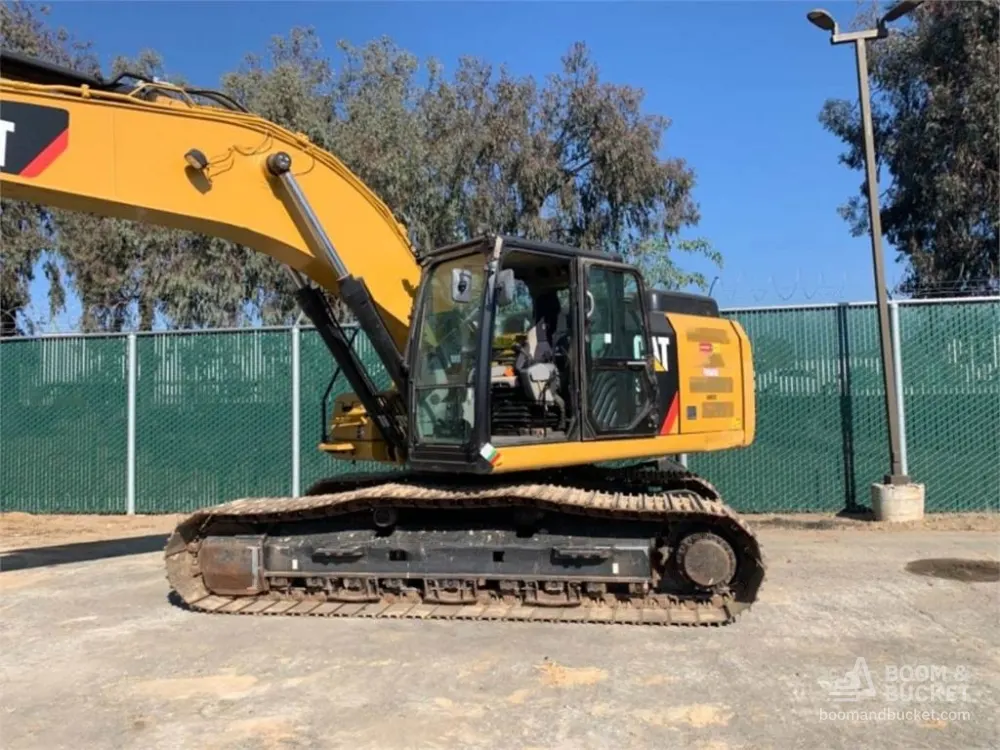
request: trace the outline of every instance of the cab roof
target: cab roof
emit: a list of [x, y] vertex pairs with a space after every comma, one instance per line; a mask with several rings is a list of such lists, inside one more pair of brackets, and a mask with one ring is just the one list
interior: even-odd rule
[[[621, 256], [596, 251], [586, 250], [565, 244], [530, 240], [519, 237], [501, 234], [485, 234], [469, 240], [441, 246], [418, 256], [418, 260], [423, 264], [443, 257], [477, 251], [486, 253], [491, 251], [497, 239], [502, 239], [504, 248], [541, 252], [562, 258], [588, 258], [623, 263]], [[720, 315], [718, 304], [715, 299], [707, 295], [671, 290], [656, 289], [647, 282], [646, 293], [646, 306], [650, 311], [666, 313], [670, 312], [715, 317]]]
[[441, 246], [421, 253], [421, 261], [473, 250], [488, 251], [492, 249], [497, 239], [502, 239], [504, 248], [541, 252], [567, 258], [580, 257], [622, 262], [622, 257], [598, 251], [587, 250], [565, 244], [525, 239], [520, 237], [502, 234], [485, 234], [468, 240]]

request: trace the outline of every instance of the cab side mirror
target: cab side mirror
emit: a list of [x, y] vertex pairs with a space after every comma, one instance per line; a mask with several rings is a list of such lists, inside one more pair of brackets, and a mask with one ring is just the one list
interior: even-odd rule
[[496, 294], [498, 305], [502, 307], [509, 305], [514, 300], [515, 294], [515, 282], [514, 271], [511, 269], [505, 269], [498, 272], [496, 280]]
[[472, 288], [472, 274], [468, 270], [460, 268], [452, 268], [451, 291], [452, 302], [461, 303], [466, 303], [470, 301]]

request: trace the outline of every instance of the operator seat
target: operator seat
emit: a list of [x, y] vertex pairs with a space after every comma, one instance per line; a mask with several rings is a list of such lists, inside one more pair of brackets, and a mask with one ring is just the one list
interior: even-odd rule
[[530, 321], [529, 317], [527, 313], [521, 313], [510, 316], [504, 321], [502, 333], [507, 334], [517, 334], [524, 333]]
[[560, 386], [559, 370], [555, 362], [553, 347], [553, 338], [559, 315], [559, 301], [556, 292], [545, 292], [535, 300], [534, 323], [525, 334], [525, 340], [518, 353], [514, 367], [516, 375], [527, 396], [537, 403], [554, 403], [560, 414], [560, 427], [565, 419], [565, 402], [559, 394]]

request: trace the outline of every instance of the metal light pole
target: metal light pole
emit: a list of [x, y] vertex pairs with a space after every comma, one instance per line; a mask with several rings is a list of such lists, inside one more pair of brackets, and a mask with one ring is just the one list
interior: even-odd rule
[[899, 485], [908, 484], [910, 480], [903, 474], [899, 428], [899, 412], [895, 387], [895, 372], [885, 279], [877, 180], [866, 46], [867, 40], [884, 38], [888, 34], [886, 24], [903, 16], [921, 4], [923, 0], [904, 0], [895, 5], [878, 20], [876, 28], [842, 33], [830, 13], [822, 9], [811, 10], [807, 15], [809, 21], [822, 30], [831, 32], [831, 45], [853, 42], [855, 46], [859, 95], [862, 116], [870, 226], [879, 327], [879, 331], [890, 448], [891, 472], [885, 475], [884, 484]]

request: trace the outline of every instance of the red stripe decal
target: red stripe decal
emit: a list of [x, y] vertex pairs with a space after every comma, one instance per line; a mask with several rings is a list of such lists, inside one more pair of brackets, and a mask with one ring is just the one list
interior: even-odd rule
[[20, 176], [25, 177], [36, 177], [55, 161], [58, 156], [66, 150], [68, 143], [69, 131], [67, 129], [63, 131], [51, 142], [20, 172]]
[[665, 435], [670, 432], [677, 418], [679, 410], [679, 394], [675, 393], [660, 430], [660, 435]]

